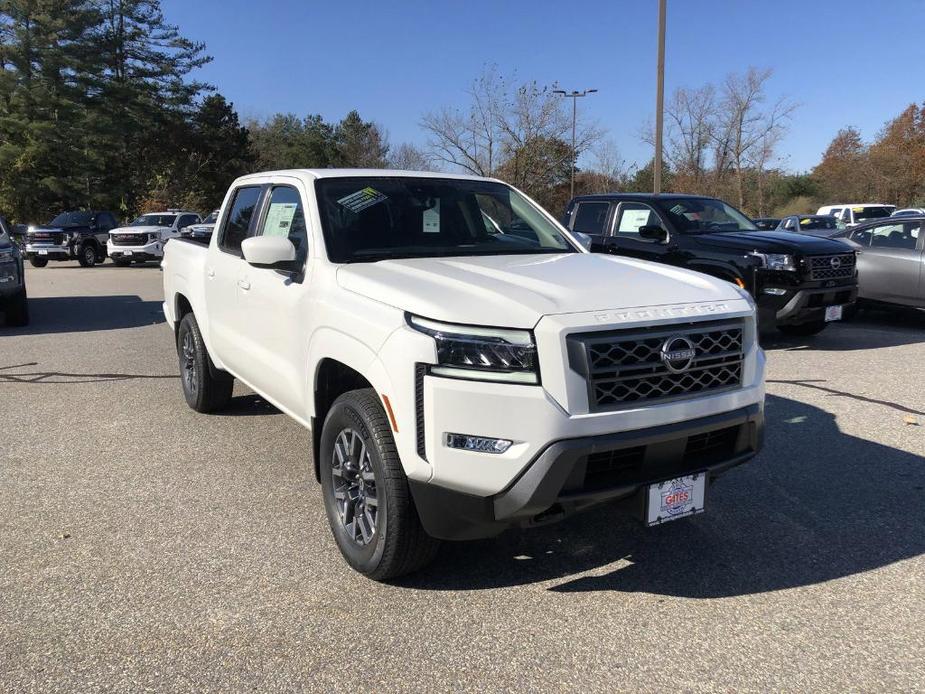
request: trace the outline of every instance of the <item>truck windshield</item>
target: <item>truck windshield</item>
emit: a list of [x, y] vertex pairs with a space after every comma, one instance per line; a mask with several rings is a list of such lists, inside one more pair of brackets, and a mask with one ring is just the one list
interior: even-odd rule
[[862, 207], [856, 207], [852, 208], [854, 215], [855, 222], [890, 217], [894, 208], [886, 206], [866, 206]]
[[759, 231], [754, 223], [739, 211], [720, 200], [708, 198], [670, 198], [659, 203], [660, 207], [668, 216], [673, 224], [679, 231], [692, 233], [738, 231]]
[[331, 261], [340, 263], [365, 262], [396, 258], [526, 254], [558, 254], [578, 251], [562, 234], [558, 227], [524, 197], [506, 185], [489, 181], [406, 177], [347, 177], [319, 179], [315, 184], [327, 252]]
[[146, 214], [138, 217], [133, 221], [131, 222], [130, 226], [154, 226], [171, 227], [177, 215], [163, 214]]
[[50, 222], [48, 226], [61, 226], [76, 225], [84, 226], [89, 225], [93, 217], [93, 213], [88, 211], [78, 211], [74, 212], [65, 212], [58, 215]]

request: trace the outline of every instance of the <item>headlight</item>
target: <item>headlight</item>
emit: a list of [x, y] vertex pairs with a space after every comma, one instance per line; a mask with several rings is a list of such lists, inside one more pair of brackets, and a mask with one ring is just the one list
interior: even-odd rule
[[795, 271], [796, 267], [794, 257], [788, 254], [767, 254], [755, 252], [751, 255], [760, 259], [764, 267], [771, 270]]
[[436, 375], [483, 380], [529, 384], [539, 383], [536, 358], [536, 348], [531, 331], [448, 324], [410, 315], [407, 320], [412, 328], [433, 337], [436, 343], [438, 364], [430, 371]]

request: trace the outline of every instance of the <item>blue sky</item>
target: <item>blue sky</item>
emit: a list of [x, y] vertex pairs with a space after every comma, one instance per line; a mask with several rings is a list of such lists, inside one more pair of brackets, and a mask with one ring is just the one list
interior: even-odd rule
[[[276, 112], [315, 113], [337, 120], [352, 108], [385, 127], [393, 144], [426, 141], [418, 125], [422, 112], [466, 101], [464, 91], [486, 64], [497, 64], [503, 74], [573, 89], [597, 88], [600, 92], [579, 102], [581, 113], [606, 128], [628, 164], [646, 162], [652, 150], [638, 139], [639, 127], [654, 115], [657, 0], [592, 0], [569, 2], [494, 0], [365, 2], [361, 0], [337, 3], [300, 0], [161, 0], [165, 15], [188, 37], [205, 42], [214, 61], [198, 75], [216, 86], [245, 117], [263, 117]], [[925, 0], [668, 0], [666, 67], [666, 98], [676, 86], [697, 86], [751, 66], [775, 70], [769, 85], [770, 98], [785, 94], [800, 104], [781, 149], [783, 168], [796, 171], [811, 168], [839, 128], [853, 124], [868, 139], [909, 103], [925, 101]]]

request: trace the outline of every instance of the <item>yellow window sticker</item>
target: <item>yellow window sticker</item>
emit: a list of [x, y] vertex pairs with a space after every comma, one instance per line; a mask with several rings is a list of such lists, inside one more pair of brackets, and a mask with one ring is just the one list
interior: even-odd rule
[[864, 211], [864, 207], [853, 207], [852, 210], [855, 213], [861, 213]]
[[387, 196], [371, 187], [367, 187], [363, 189], [337, 200], [338, 203], [352, 212], [358, 213], [366, 209], [387, 199]]
[[800, 221], [800, 225], [809, 225], [813, 220], [809, 218], [801, 218]]

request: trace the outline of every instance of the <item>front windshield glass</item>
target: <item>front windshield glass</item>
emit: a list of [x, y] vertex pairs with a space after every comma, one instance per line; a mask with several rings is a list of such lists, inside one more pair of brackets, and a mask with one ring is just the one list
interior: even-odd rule
[[328, 255], [333, 263], [368, 262], [392, 258], [569, 253], [578, 251], [533, 204], [508, 186], [489, 181], [403, 177], [322, 178], [315, 183]]
[[720, 200], [708, 198], [673, 198], [660, 202], [661, 207], [667, 214], [678, 231], [692, 233], [737, 231], [759, 231], [754, 223], [739, 211]]
[[55, 226], [80, 225], [84, 226], [90, 224], [94, 213], [86, 211], [78, 211], [76, 212], [65, 212], [58, 215], [49, 223], [49, 226]]
[[164, 214], [146, 214], [138, 217], [133, 221], [131, 222], [130, 226], [156, 226], [169, 227], [173, 225], [176, 215]]
[[830, 216], [824, 216], [820, 217], [803, 217], [799, 219], [800, 229], [803, 230], [832, 229], [839, 229], [845, 226], [834, 217]]
[[856, 207], [852, 208], [854, 215], [855, 222], [890, 217], [894, 208], [877, 206], [879, 207]]

